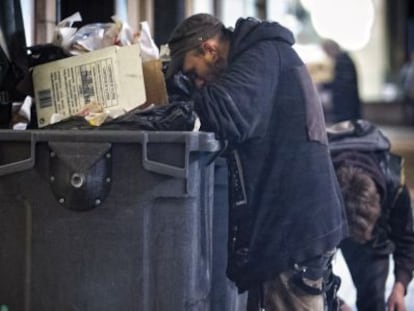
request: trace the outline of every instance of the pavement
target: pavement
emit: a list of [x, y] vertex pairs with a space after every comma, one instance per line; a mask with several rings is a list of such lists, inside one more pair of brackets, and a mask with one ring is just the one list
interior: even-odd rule
[[[390, 139], [392, 146], [392, 151], [397, 154], [403, 156], [405, 160], [405, 174], [406, 182], [409, 187], [412, 201], [412, 206], [414, 209], [414, 127], [400, 127], [380, 126], [386, 136]], [[340, 276], [342, 280], [342, 284], [338, 294], [350, 305], [353, 310], [357, 310], [355, 306], [356, 293], [347, 267], [341, 253], [339, 252], [334, 261], [334, 272]], [[414, 280], [409, 286], [407, 294], [405, 298], [407, 311], [414, 311]], [[386, 298], [387, 298], [392, 288], [394, 280], [393, 271], [393, 262], [391, 262], [388, 279], [386, 285]]]

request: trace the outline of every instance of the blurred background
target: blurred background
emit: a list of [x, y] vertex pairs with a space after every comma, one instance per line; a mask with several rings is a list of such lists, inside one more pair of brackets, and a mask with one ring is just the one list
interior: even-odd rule
[[[26, 40], [28, 46], [50, 42], [57, 22], [79, 10], [84, 21], [79, 25], [97, 22], [107, 22], [114, 13], [128, 23], [134, 29], [138, 29], [139, 22], [148, 21], [157, 46], [165, 43], [172, 29], [188, 15], [203, 12], [213, 14], [221, 19], [229, 27], [233, 27], [238, 17], [252, 16], [262, 19], [274, 20], [289, 28], [294, 33], [296, 40], [296, 49], [308, 67], [320, 93], [328, 123], [340, 120], [333, 109], [335, 96], [329, 86], [338, 74], [335, 70], [335, 61], [323, 48], [322, 43], [327, 39], [333, 40], [342, 53], [346, 53], [354, 64], [356, 88], [359, 102], [359, 116], [375, 123], [381, 127], [391, 140], [394, 152], [405, 157], [407, 182], [411, 188], [412, 197], [414, 197], [414, 95], [410, 97], [410, 87], [405, 76], [414, 56], [414, 0], [220, 0], [45, 0], [21, 0]], [[355, 292], [343, 261], [339, 254], [335, 268], [343, 278], [343, 284], [340, 293], [351, 305], [355, 299]], [[412, 284], [407, 297], [407, 310], [414, 310], [414, 288]], [[392, 284], [392, 273], [387, 284]], [[412, 85], [411, 90], [414, 90], [414, 76]]]

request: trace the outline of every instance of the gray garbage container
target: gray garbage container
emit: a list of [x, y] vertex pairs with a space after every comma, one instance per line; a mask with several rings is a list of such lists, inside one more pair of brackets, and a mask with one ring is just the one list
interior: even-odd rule
[[214, 185], [214, 197], [213, 220], [213, 254], [212, 277], [211, 311], [245, 311], [247, 302], [247, 293], [239, 294], [235, 285], [226, 277], [227, 257], [228, 223], [228, 215], [229, 211], [228, 198], [228, 168], [225, 158], [218, 158], [215, 162]]
[[213, 135], [206, 133], [176, 132], [86, 131], [35, 130], [22, 132], [0, 131], [0, 305], [6, 306], [9, 311], [87, 310], [100, 311], [128, 310], [153, 311], [210, 310], [212, 258], [212, 218], [214, 165], [205, 165], [219, 146]]

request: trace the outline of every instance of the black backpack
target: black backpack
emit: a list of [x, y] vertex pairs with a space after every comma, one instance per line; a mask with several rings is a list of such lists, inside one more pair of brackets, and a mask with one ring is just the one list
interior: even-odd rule
[[388, 193], [389, 206], [393, 206], [404, 183], [404, 170], [403, 168], [404, 162], [403, 158], [390, 152], [391, 144], [389, 140], [377, 126], [366, 120], [354, 120], [352, 121], [344, 121], [333, 125], [327, 128], [327, 132], [330, 152], [334, 156], [339, 153], [345, 151], [356, 151], [374, 153], [377, 155], [381, 169], [386, 179], [386, 185]]
[[327, 128], [327, 132], [329, 144], [329, 149], [333, 152], [347, 150], [374, 151], [383, 151], [388, 152], [391, 146], [390, 142], [377, 126], [366, 120], [355, 120], [351, 121], [344, 121], [333, 125]]

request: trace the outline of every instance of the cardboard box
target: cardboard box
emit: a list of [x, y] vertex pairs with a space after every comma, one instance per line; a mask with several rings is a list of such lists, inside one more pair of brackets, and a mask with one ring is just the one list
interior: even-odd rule
[[91, 52], [85, 54], [64, 59], [37, 66], [33, 69], [33, 80], [38, 122], [39, 127], [43, 127], [51, 123], [52, 116], [58, 114], [59, 118], [65, 119], [78, 113], [87, 103], [97, 103], [110, 110], [127, 112], [145, 103], [146, 97], [141, 57], [139, 44], [123, 47], [113, 46]]
[[154, 60], [152, 61], [148, 61], [143, 63], [143, 70], [147, 100], [147, 104], [163, 105], [168, 103], [168, 98], [164, 75], [162, 71], [162, 64], [160, 60]]

